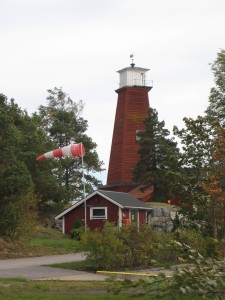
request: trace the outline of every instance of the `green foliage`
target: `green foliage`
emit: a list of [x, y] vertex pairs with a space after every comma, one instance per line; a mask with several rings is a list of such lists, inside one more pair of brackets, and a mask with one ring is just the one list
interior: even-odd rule
[[172, 236], [163, 232], [158, 233], [153, 231], [152, 228], [146, 225], [141, 226], [138, 228], [134, 225], [128, 227], [122, 227], [118, 234], [119, 239], [123, 242], [123, 244], [126, 248], [125, 263], [125, 267], [130, 268], [142, 267], [146, 267], [152, 265], [162, 266], [168, 263], [169, 264], [174, 261], [176, 261], [176, 257], [169, 247]]
[[214, 257], [216, 258], [221, 257], [221, 242], [220, 244], [218, 240], [213, 239], [209, 237], [204, 237], [199, 230], [191, 229], [193, 230], [185, 230], [185, 229], [181, 227], [174, 232], [174, 239], [180, 243], [189, 245], [192, 249], [194, 249], [203, 256], [206, 257]]
[[[137, 229], [137, 225], [133, 224], [131, 226], [125, 227], [125, 226], [121, 228], [120, 232], [117, 234], [120, 241], [123, 243], [125, 252], [124, 251], [125, 265], [127, 267], [133, 267], [140, 266], [140, 265], [144, 266], [148, 260], [147, 257], [148, 242], [151, 238], [153, 231], [149, 228], [151, 227], [144, 226], [140, 227], [140, 230]], [[145, 238], [148, 236], [148, 239]]]
[[13, 199], [11, 198], [1, 211], [0, 226], [0, 235], [7, 237], [13, 240], [18, 239], [24, 239], [26, 240], [31, 238], [34, 234], [37, 222], [37, 199], [32, 192], [28, 192], [26, 195], [20, 198]]
[[84, 225], [80, 219], [75, 219], [74, 226], [74, 227], [71, 231], [70, 235], [72, 236], [70, 237], [76, 240], [80, 240], [81, 238], [81, 236], [85, 231]]
[[111, 269], [116, 266], [120, 267], [125, 265], [125, 257], [126, 249], [121, 241], [118, 237], [118, 229], [114, 224], [106, 222], [105, 227], [101, 230], [97, 229], [93, 231], [88, 231], [81, 236], [81, 241], [87, 251], [88, 251], [87, 258], [88, 261], [96, 266], [96, 268], [103, 269]]
[[183, 250], [179, 248], [174, 248], [174, 240], [180, 243], [184, 244], [188, 243], [193, 248], [197, 249], [198, 252], [205, 257], [212, 257], [216, 258], [221, 257], [222, 244], [217, 241], [209, 238], [203, 237], [199, 231], [193, 230], [180, 229], [172, 233], [154, 232], [149, 226], [143, 225], [138, 228], [134, 225], [120, 228], [120, 230], [112, 223], [107, 222], [102, 230], [86, 231], [81, 237], [82, 246], [88, 251], [87, 259], [90, 264], [95, 265], [96, 269], [127, 269], [144, 268], [152, 266], [167, 266], [187, 262], [182, 255]]
[[110, 285], [111, 290], [117, 293], [126, 290], [135, 288], [142, 291], [142, 294], [148, 294], [151, 300], [151, 297], [157, 297], [157, 299], [165, 299], [168, 297], [173, 297], [171, 299], [182, 299], [186, 295], [190, 299], [213, 299], [224, 300], [225, 292], [225, 275], [224, 271], [225, 267], [225, 262], [209, 258], [204, 257], [189, 246], [183, 243], [175, 241], [174, 244], [174, 250], [182, 254], [182, 256], [190, 263], [187, 265], [177, 269], [172, 273], [172, 277], [168, 278], [162, 273], [155, 277], [153, 277], [146, 281], [143, 280], [135, 281], [126, 280], [122, 282], [116, 282], [114, 286]]
[[12, 99], [10, 104], [9, 104], [6, 97], [0, 94], [0, 120], [2, 126], [0, 130], [0, 153], [1, 157], [0, 170], [0, 235], [13, 239], [23, 238], [24, 239], [29, 239], [32, 234], [37, 215], [37, 199], [33, 192], [33, 184], [31, 176], [25, 162], [19, 157], [24, 144], [24, 136], [21, 130], [21, 119], [25, 118], [26, 114], [21, 112]]
[[199, 295], [206, 298], [219, 299], [224, 299], [225, 293], [225, 272], [224, 274], [225, 265], [224, 261], [220, 261], [213, 259], [207, 258], [203, 256], [189, 246], [185, 244], [176, 242], [177, 246], [178, 247], [183, 250], [187, 259], [188, 259], [191, 264], [190, 266], [179, 269], [173, 273], [173, 279], [169, 285], [170, 290], [176, 291], [180, 294]]
[[75, 239], [76, 240], [80, 240], [82, 235], [85, 231], [84, 227], [78, 227], [80, 228], [76, 228], [72, 229], [70, 234], [71, 238]]
[[199, 117], [195, 120], [186, 118], [184, 120], [186, 127], [181, 130], [175, 127], [173, 132], [180, 138], [182, 146], [182, 151], [180, 154], [180, 162], [182, 167], [181, 171], [177, 177], [175, 190], [179, 194], [181, 199], [180, 203], [181, 209], [180, 213], [183, 215], [186, 220], [185, 225], [191, 228], [197, 228], [206, 234], [216, 237], [217, 236], [215, 224], [216, 219], [218, 220], [216, 213], [221, 211], [221, 207], [222, 201], [216, 201], [208, 188], [210, 183], [210, 175], [218, 173], [218, 169], [221, 164], [218, 158], [215, 157], [215, 150], [221, 149], [221, 140], [218, 144], [218, 126], [214, 123], [210, 123], [207, 117]]
[[177, 154], [178, 155], [179, 151], [175, 143], [172, 138], [169, 138], [169, 131], [164, 128], [165, 124], [164, 121], [159, 122], [157, 110], [150, 108], [148, 116], [145, 120], [146, 129], [138, 134], [140, 139], [139, 142], [140, 148], [139, 152], [140, 158], [134, 170], [134, 180], [142, 185], [144, 189], [148, 187], [154, 186], [154, 194], [153, 198], [157, 201], [162, 202], [167, 200], [172, 191], [172, 184], [176, 177], [176, 172], [179, 167]]

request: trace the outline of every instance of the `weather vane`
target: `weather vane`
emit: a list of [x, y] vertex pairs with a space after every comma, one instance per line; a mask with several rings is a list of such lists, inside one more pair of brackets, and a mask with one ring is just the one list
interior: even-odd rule
[[130, 58], [132, 58], [131, 68], [132, 67], [134, 67], [135, 66], [134, 61], [134, 57], [133, 59], [134, 55], [135, 54], [130, 54]]

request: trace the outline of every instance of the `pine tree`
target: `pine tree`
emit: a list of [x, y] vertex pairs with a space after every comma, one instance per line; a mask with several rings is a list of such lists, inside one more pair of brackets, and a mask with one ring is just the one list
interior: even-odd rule
[[176, 144], [173, 139], [169, 137], [170, 133], [167, 129], [164, 128], [166, 122], [158, 120], [158, 112], [154, 109], [150, 108], [149, 111], [148, 116], [145, 121], [145, 130], [139, 133], [138, 135], [140, 139], [139, 142], [140, 148], [139, 152], [140, 158], [134, 171], [134, 180], [140, 183], [143, 187], [143, 189], [153, 186], [154, 190], [153, 200], [165, 202], [172, 193], [173, 180], [178, 168], [178, 155], [179, 151]]

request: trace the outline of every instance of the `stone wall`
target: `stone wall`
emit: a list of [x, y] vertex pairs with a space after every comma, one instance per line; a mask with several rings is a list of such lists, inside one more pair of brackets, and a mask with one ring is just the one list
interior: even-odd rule
[[165, 207], [153, 207], [149, 216], [149, 223], [152, 227], [154, 231], [158, 231], [171, 232], [173, 229], [173, 219], [175, 218], [176, 214], [176, 212], [172, 211], [172, 209]]

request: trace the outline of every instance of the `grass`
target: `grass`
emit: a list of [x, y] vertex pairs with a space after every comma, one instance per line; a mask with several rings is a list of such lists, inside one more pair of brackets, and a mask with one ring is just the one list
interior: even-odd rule
[[71, 239], [60, 232], [59, 230], [50, 228], [50, 227], [46, 228], [42, 226], [38, 226], [36, 232], [35, 236], [28, 242], [22, 241], [11, 241], [0, 238], [0, 259], [15, 258], [28, 257], [37, 256], [52, 255], [61, 254], [74, 253], [83, 251], [80, 245], [79, 241]]
[[40, 253], [43, 253], [43, 255], [66, 254], [67, 253], [75, 253], [81, 251], [80, 244], [79, 242], [71, 239], [66, 238], [62, 239], [49, 239], [35, 238], [30, 241], [30, 245], [35, 246], [36, 250]]
[[95, 271], [96, 271], [96, 267], [92, 264], [86, 260], [82, 260], [84, 261], [69, 262], [65, 263], [60, 263], [49, 265], [49, 266], [57, 268], [61, 268], [65, 269], [76, 270]]
[[37, 229], [36, 236], [30, 241], [30, 245], [34, 246], [42, 252], [46, 253], [44, 255], [64, 254], [69, 253], [74, 253], [82, 251], [79, 241], [72, 239], [65, 235], [60, 232], [59, 230], [50, 228], [50, 227], [45, 228], [47, 227], [38, 226]]
[[[37, 299], [42, 300], [59, 300], [63, 299], [68, 300], [72, 299], [81, 300], [117, 300], [140, 299], [147, 300], [156, 299], [155, 297], [151, 297], [148, 295], [143, 295], [138, 294], [138, 291], [134, 288], [130, 290], [126, 290], [116, 295], [112, 293], [107, 293], [108, 288], [111, 283], [109, 282], [86, 282], [58, 281], [31, 281], [23, 279], [0, 279], [0, 300], [22, 300], [27, 299], [32, 300]], [[199, 297], [179, 296], [179, 298], [169, 297], [165, 297], [161, 300], [169, 300], [173, 299], [186, 300], [199, 300]]]

